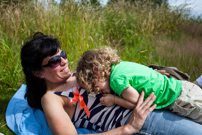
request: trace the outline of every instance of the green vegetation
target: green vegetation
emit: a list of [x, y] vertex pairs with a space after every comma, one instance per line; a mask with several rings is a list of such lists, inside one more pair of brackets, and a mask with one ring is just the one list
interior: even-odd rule
[[5, 118], [6, 107], [11, 98], [24, 81], [24, 77], [20, 63], [20, 50], [24, 42], [35, 32], [40, 31], [46, 34], [52, 35], [60, 40], [62, 45], [62, 49], [66, 50], [70, 68], [75, 71], [77, 60], [84, 51], [102, 46], [109, 46], [117, 49], [119, 54], [123, 60], [138, 62], [145, 65], [154, 64], [166, 66], [173, 66], [187, 73], [191, 76], [191, 81], [194, 81], [201, 73], [202, 63], [202, 49], [201, 45], [202, 41], [202, 25], [201, 21], [191, 21], [196, 19], [190, 19], [183, 8], [179, 8], [172, 10], [166, 5], [156, 6], [154, 9], [152, 2], [142, 2], [137, 0], [133, 3], [127, 2], [115, 2], [106, 6], [93, 5], [77, 3], [70, 1], [59, 6], [55, 4], [50, 4], [47, 8], [41, 3], [34, 5], [31, 3], [11, 4], [6, 6], [3, 4], [0, 5], [0, 65], [0, 132], [1, 132], [7, 135], [13, 134], [6, 125]]

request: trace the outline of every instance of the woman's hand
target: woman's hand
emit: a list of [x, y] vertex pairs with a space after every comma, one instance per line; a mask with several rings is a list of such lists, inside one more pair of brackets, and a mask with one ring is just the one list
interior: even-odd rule
[[137, 103], [137, 104], [136, 108], [134, 110], [132, 115], [131, 115], [129, 123], [124, 127], [123, 134], [132, 134], [136, 133], [140, 130], [144, 123], [148, 115], [155, 109], [156, 105], [156, 104], [151, 107], [150, 107], [154, 101], [156, 97], [155, 97], [154, 93], [151, 93], [149, 97], [144, 101], [143, 102], [144, 96], [144, 92], [143, 90]]

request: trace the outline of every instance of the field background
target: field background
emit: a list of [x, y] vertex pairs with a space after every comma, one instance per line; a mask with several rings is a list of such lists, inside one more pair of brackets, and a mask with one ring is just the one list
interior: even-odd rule
[[153, 64], [176, 67], [183, 72], [188, 73], [191, 77], [191, 81], [193, 81], [202, 74], [202, 22], [198, 18], [190, 16], [183, 6], [173, 9], [172, 9], [167, 5], [154, 6], [153, 2], [146, 1], [142, 2], [137, 0], [138, 1], [132, 3], [120, 1], [104, 6], [98, 4], [84, 3], [76, 3], [72, 1], [58, 5], [53, 3], [46, 4], [42, 3], [31, 3], [7, 4], [1, 3], [0, 6], [0, 87], [0, 132], [9, 135], [13, 134], [6, 125], [5, 118], [6, 109], [9, 101], [16, 91], [20, 88], [21, 84], [25, 83], [20, 60], [20, 50], [25, 40], [34, 34], [32, 33], [39, 31], [49, 35], [59, 38], [63, 49], [67, 52], [67, 57], [69, 61], [70, 69], [75, 72], [76, 63], [80, 56], [84, 51], [102, 46], [108, 46], [117, 49], [119, 54], [123, 60], [136, 62], [146, 65]]

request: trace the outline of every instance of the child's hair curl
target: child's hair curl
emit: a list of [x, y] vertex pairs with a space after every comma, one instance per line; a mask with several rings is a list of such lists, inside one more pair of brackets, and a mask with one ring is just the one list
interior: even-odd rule
[[106, 47], [101, 47], [103, 48], [93, 50], [89, 50], [83, 53], [77, 65], [76, 75], [77, 81], [80, 86], [85, 86], [86, 89], [89, 93], [93, 91], [97, 93], [100, 93], [99, 90], [95, 84], [97, 80], [98, 82], [100, 78], [101, 79], [108, 80], [110, 77], [111, 73], [111, 69], [112, 65], [114, 65], [118, 64], [121, 60], [119, 56], [117, 55], [116, 50]]

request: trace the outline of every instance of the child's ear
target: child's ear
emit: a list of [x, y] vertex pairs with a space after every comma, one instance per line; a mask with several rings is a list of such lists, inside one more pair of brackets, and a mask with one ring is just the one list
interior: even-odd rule
[[36, 77], [43, 79], [44, 77], [41, 73], [40, 71], [33, 71], [32, 74]]
[[98, 71], [99, 70], [95, 67], [93, 67], [93, 72], [97, 73]]

